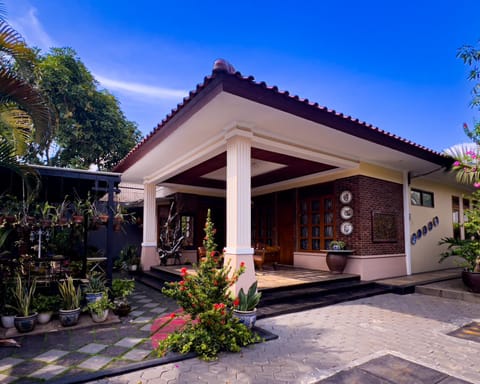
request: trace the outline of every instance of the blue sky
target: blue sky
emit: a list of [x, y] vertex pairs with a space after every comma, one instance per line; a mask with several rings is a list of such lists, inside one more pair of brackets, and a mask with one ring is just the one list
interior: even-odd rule
[[241, 2], [195, 1], [52, 0], [6, 0], [7, 19], [24, 37], [29, 45], [40, 47], [45, 52], [50, 47], [72, 47], [101, 84], [117, 96], [128, 119], [136, 122], [144, 135], [149, 132], [181, 101], [183, 96], [210, 74], [215, 58], [225, 58], [244, 75], [253, 75], [256, 79], [359, 119], [405, 138], [439, 151], [458, 143], [467, 141], [462, 129], [464, 121], [472, 126], [477, 113], [469, 107], [471, 83], [466, 80], [467, 68], [456, 56], [457, 49], [464, 44], [475, 44], [480, 38], [480, 0], [328, 1], [245, 1]]

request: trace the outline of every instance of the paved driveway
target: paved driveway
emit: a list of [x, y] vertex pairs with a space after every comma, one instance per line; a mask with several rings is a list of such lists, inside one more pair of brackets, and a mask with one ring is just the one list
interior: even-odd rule
[[392, 355], [451, 376], [448, 382], [462, 382], [458, 378], [473, 383], [480, 383], [480, 343], [447, 335], [453, 331], [475, 320], [480, 320], [480, 305], [454, 300], [416, 294], [402, 296], [387, 294], [303, 312], [265, 319], [258, 322], [259, 326], [278, 335], [278, 339], [250, 347], [237, 354], [222, 354], [218, 361], [208, 363], [195, 359], [169, 364], [103, 380], [102, 383], [143, 383], [230, 383], [314, 383], [343, 370], [363, 364], [381, 356]]

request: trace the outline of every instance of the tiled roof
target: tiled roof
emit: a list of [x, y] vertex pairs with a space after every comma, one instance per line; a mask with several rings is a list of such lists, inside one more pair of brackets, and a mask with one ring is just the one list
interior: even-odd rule
[[[273, 96], [281, 97], [300, 106], [305, 106], [312, 110], [309, 114], [322, 113], [322, 119], [332, 123], [327, 125], [335, 129], [381, 144], [442, 165], [449, 165], [452, 160], [441, 153], [379, 128], [360, 120], [328, 108], [319, 104], [281, 90], [276, 86], [269, 86], [264, 82], [257, 82], [253, 76], [246, 77], [234, 69], [232, 65], [224, 60], [220, 59], [215, 61], [212, 74], [204, 78], [203, 83], [197, 85], [196, 89], [183, 99], [161, 122], [116, 165], [114, 171], [121, 172], [127, 169], [138, 159], [153, 148], [153, 142], [169, 123], [173, 119], [189, 106], [193, 101], [202, 95], [203, 91], [217, 80], [224, 82], [231, 80], [238, 80], [232, 87], [222, 87], [228, 92], [236, 93], [237, 87], [241, 96], [250, 95], [252, 100], [257, 98], [253, 96], [256, 92], [268, 92]], [[292, 113], [288, 106], [284, 106], [284, 111]], [[263, 97], [257, 101], [264, 104], [265, 97]]]

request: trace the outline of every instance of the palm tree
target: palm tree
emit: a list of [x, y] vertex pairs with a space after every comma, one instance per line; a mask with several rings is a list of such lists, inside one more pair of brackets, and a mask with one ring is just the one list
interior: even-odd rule
[[21, 35], [10, 26], [5, 19], [5, 12], [4, 5], [0, 1], [0, 167], [7, 168], [23, 177], [30, 172], [25, 166], [19, 163], [18, 156], [25, 152], [28, 142], [33, 139], [39, 140], [42, 136], [42, 132], [49, 129], [49, 110], [40, 93], [20, 75], [32, 69], [35, 57], [34, 51], [27, 47]]

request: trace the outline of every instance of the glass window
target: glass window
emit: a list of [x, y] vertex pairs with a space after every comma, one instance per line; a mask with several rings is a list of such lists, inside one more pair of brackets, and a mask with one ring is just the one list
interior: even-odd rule
[[433, 208], [434, 206], [434, 194], [431, 192], [429, 192], [418, 190], [411, 189], [411, 203], [412, 205], [428, 207]]

